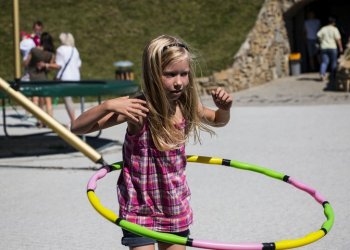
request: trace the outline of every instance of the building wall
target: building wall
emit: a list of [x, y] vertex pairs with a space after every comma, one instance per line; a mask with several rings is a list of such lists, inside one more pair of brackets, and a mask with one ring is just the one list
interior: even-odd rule
[[212, 76], [198, 79], [200, 84], [202, 93], [207, 93], [212, 89], [221, 86], [230, 91], [237, 91], [259, 85], [275, 79], [289, 75], [289, 62], [288, 58], [291, 51], [284, 18], [284, 14], [294, 7], [311, 1], [309, 0], [266, 0], [257, 18], [255, 25], [248, 35], [246, 40], [242, 45], [234, 57], [232, 67], [219, 72], [215, 72]]

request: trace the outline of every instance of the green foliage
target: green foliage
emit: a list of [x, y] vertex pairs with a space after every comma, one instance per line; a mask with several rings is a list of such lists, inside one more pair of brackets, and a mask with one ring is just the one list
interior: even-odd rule
[[[141, 58], [143, 48], [148, 41], [161, 34], [167, 34], [179, 36], [191, 45], [198, 53], [202, 74], [208, 75], [215, 71], [227, 68], [232, 64], [232, 59], [253, 26], [262, 4], [264, 0], [176, 0], [172, 1], [160, 0], [104, 0], [98, 1], [64, 0], [57, 1], [49, 0], [20, 0], [20, 30], [31, 32], [33, 20], [41, 20], [44, 24], [44, 30], [50, 32], [55, 39], [55, 45], [59, 46], [58, 35], [62, 32], [71, 32], [76, 40], [76, 45], [83, 61], [82, 74], [82, 79], [114, 79], [114, 69], [113, 62], [123, 60], [133, 61], [137, 80], [141, 74]], [[12, 1], [7, 0], [0, 3], [0, 40], [1, 60], [0, 77], [7, 79], [14, 79], [13, 46]]]

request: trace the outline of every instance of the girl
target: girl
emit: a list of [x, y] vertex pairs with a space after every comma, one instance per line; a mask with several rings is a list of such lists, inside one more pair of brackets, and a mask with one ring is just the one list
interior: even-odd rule
[[[219, 88], [211, 94], [218, 109], [214, 111], [204, 106], [200, 103], [194, 80], [194, 74], [193, 67], [194, 59], [187, 45], [179, 39], [171, 36], [163, 35], [153, 40], [145, 47], [143, 55], [143, 95], [137, 98], [123, 97], [109, 100], [85, 112], [73, 122], [71, 129], [74, 133], [81, 134], [88, 133], [122, 123], [127, 121], [127, 129], [123, 149], [123, 157], [124, 165], [118, 181], [118, 199], [120, 208], [119, 217], [156, 231], [171, 233], [185, 237], [189, 236], [189, 227], [192, 222], [192, 212], [189, 202], [190, 192], [186, 179], [185, 170], [186, 164], [185, 143], [191, 133], [199, 140], [199, 130], [211, 131], [207, 125], [216, 126], [223, 126], [230, 120], [230, 109], [232, 105], [232, 99], [223, 89]], [[156, 241], [123, 230], [122, 244], [133, 250], [154, 250]], [[185, 246], [174, 245], [159, 242], [158, 247], [162, 250], [184, 250]]]

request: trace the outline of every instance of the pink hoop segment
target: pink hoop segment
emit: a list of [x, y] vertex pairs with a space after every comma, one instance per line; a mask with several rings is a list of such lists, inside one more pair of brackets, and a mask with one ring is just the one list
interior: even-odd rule
[[235, 168], [256, 172], [285, 182], [311, 195], [317, 202], [323, 206], [325, 215], [327, 219], [317, 231], [312, 232], [301, 238], [272, 242], [260, 243], [225, 243], [202, 240], [197, 240], [165, 233], [156, 232], [132, 223], [120, 218], [112, 211], [102, 206], [95, 193], [96, 185], [97, 181], [102, 178], [108, 173], [114, 170], [118, 170], [122, 168], [122, 161], [110, 166], [105, 166], [97, 171], [90, 179], [87, 186], [87, 191], [89, 200], [93, 207], [106, 219], [131, 232], [160, 241], [169, 243], [207, 249], [229, 250], [266, 250], [289, 249], [299, 247], [310, 244], [324, 237], [332, 228], [334, 221], [334, 215], [333, 210], [329, 203], [314, 189], [284, 174], [265, 168], [258, 166], [226, 159], [200, 156], [187, 156], [187, 161], [208, 164], [222, 165]]

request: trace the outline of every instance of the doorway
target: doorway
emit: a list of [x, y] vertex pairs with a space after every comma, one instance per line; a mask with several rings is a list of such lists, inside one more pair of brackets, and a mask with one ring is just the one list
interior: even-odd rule
[[284, 16], [291, 52], [296, 52], [301, 53], [301, 68], [302, 72], [306, 72], [319, 71], [317, 66], [316, 70], [312, 70], [309, 61], [307, 50], [306, 40], [304, 30], [304, 23], [306, 19], [307, 13], [311, 11], [315, 13], [315, 17], [320, 20], [321, 26], [327, 25], [329, 16], [335, 17], [337, 21], [337, 27], [341, 34], [343, 47], [346, 48], [350, 34], [350, 17], [349, 13], [350, 7], [350, 1], [336, 0], [307, 0], [299, 3], [286, 12]]

